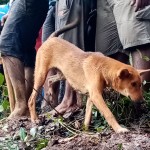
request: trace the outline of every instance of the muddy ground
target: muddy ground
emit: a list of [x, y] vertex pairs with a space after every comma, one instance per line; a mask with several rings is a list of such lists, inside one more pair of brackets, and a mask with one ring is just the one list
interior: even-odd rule
[[30, 119], [26, 118], [18, 118], [11, 120], [6, 120], [0, 121], [0, 150], [19, 150], [17, 149], [26, 150], [34, 150], [34, 149], [38, 150], [42, 149], [43, 150], [150, 150], [150, 113], [146, 114], [146, 119], [141, 118], [141, 120], [137, 122], [132, 122], [129, 127], [130, 131], [129, 133], [121, 134], [117, 134], [109, 128], [105, 128], [103, 131], [97, 132], [92, 129], [88, 132], [83, 131], [81, 126], [84, 116], [83, 118], [84, 114], [81, 110], [80, 112], [76, 114], [75, 119], [68, 119], [63, 122], [61, 118], [51, 118], [49, 115], [42, 119], [41, 124], [37, 125], [31, 123]]

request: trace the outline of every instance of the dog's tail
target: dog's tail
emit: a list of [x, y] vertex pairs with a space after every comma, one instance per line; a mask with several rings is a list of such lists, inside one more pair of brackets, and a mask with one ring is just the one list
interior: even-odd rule
[[77, 11], [78, 15], [77, 17], [73, 22], [66, 25], [62, 28], [58, 30], [57, 30], [51, 34], [50, 38], [57, 37], [61, 34], [76, 27], [79, 23], [80, 21], [80, 13], [81, 11], [80, 6]]

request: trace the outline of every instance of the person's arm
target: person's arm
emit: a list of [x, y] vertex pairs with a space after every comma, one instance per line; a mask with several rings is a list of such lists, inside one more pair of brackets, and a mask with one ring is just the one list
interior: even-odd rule
[[132, 1], [131, 5], [135, 5], [136, 9], [135, 7], [135, 11], [137, 11], [145, 7], [146, 6], [150, 5], [150, 0], [130, 0]]
[[[4, 15], [1, 20], [1, 26], [4, 26], [4, 24], [8, 17], [9, 13], [9, 12], [8, 10], [7, 14]], [[10, 0], [9, 3], [9, 11], [12, 5], [15, 0]]]
[[8, 14], [8, 13], [4, 15], [1, 20], [1, 26], [4, 26], [5, 21], [7, 20]]

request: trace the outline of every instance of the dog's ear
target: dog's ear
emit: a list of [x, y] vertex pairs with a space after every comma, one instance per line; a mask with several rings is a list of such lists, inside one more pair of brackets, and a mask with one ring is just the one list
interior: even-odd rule
[[121, 69], [117, 72], [117, 76], [121, 79], [125, 79], [130, 77], [128, 76], [131, 76], [131, 74], [128, 69]]
[[137, 70], [140, 75], [141, 75], [145, 73], [150, 71], [150, 69], [146, 69], [144, 70]]

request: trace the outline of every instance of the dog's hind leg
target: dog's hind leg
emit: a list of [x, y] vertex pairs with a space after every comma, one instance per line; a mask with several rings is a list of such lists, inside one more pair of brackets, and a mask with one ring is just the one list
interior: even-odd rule
[[38, 120], [38, 119], [35, 108], [36, 99], [38, 95], [38, 93], [40, 90], [40, 89], [43, 85], [45, 81], [46, 77], [47, 74], [49, 69], [48, 70], [48, 65], [46, 65], [46, 61], [45, 63], [44, 59], [40, 58], [41, 59], [37, 59], [36, 62], [35, 72], [34, 79], [34, 87], [31, 95], [28, 102], [28, 105], [31, 117], [31, 121], [34, 122], [37, 120]]

